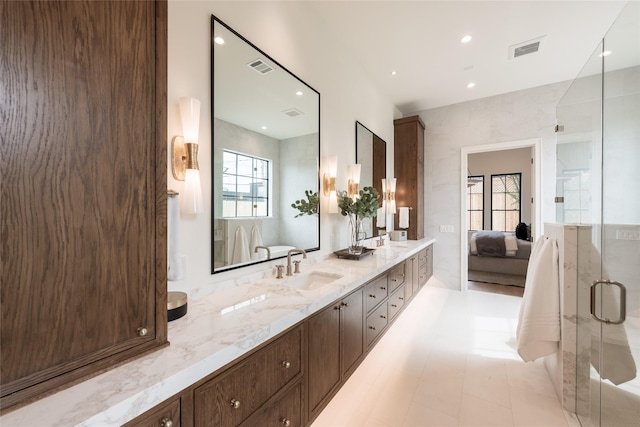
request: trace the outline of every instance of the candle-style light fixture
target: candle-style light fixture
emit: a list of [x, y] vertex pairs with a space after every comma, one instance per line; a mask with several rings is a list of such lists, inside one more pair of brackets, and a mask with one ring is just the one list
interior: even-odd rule
[[203, 203], [198, 161], [197, 158], [200, 115], [200, 101], [194, 98], [186, 97], [181, 97], [179, 101], [180, 112], [183, 129], [183, 135], [176, 135], [172, 140], [172, 169], [174, 178], [181, 181], [185, 181], [184, 190], [181, 192], [182, 196], [182, 210], [186, 213], [201, 213], [203, 210]]

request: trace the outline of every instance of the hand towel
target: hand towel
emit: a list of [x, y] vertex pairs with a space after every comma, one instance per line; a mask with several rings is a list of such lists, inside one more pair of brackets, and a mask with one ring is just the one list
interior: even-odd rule
[[240, 226], [236, 229], [235, 236], [234, 248], [232, 258], [232, 264], [242, 263], [250, 261], [249, 245], [244, 227]]
[[557, 351], [560, 338], [560, 303], [559, 280], [558, 249], [555, 240], [544, 236], [536, 242], [531, 254], [527, 271], [524, 294], [521, 305], [516, 333], [518, 354], [525, 361], [532, 361], [540, 357], [555, 353]]
[[168, 264], [167, 279], [170, 281], [176, 281], [184, 279], [184, 273], [182, 267], [181, 257], [179, 243], [180, 231], [179, 233], [180, 217], [180, 203], [177, 195], [168, 198], [167, 203], [167, 218], [168, 240]]
[[263, 246], [263, 243], [260, 231], [256, 225], [253, 225], [251, 229], [250, 255], [252, 260], [266, 259], [266, 251], [260, 249], [257, 254], [255, 250], [256, 246]]
[[376, 222], [376, 227], [379, 228], [386, 228], [386, 220], [385, 209], [384, 207], [380, 207], [377, 211]]
[[401, 228], [409, 228], [409, 208], [407, 207], [400, 207], [398, 208], [399, 212], [399, 223], [398, 227]]

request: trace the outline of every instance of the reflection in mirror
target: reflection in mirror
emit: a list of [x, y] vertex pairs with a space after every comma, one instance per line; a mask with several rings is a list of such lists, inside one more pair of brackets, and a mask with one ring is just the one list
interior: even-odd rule
[[[361, 168], [360, 189], [371, 185], [377, 190], [380, 195], [384, 194], [382, 190], [382, 179], [386, 179], [386, 142], [372, 132], [360, 122], [356, 122], [356, 163], [361, 164]], [[383, 232], [386, 227], [384, 215], [372, 218], [365, 218], [363, 221], [363, 226], [366, 238], [376, 237], [380, 228]]]
[[306, 199], [305, 190], [316, 196], [319, 188], [318, 164], [319, 152], [319, 93], [282, 67], [274, 60], [216, 18], [212, 16], [212, 157], [212, 272], [215, 273], [286, 256], [289, 249], [298, 248], [310, 251], [319, 249], [319, 213], [308, 211], [303, 214], [292, 206], [297, 200]]

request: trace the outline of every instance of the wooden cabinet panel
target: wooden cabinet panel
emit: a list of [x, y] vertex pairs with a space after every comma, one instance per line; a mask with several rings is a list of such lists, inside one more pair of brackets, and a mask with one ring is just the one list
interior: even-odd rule
[[[412, 207], [409, 211], [409, 227], [407, 231], [407, 237], [410, 241], [424, 238], [424, 135], [425, 125], [419, 116], [413, 116], [394, 120], [394, 169], [397, 180], [396, 195], [396, 206], [401, 207]], [[395, 215], [394, 223], [394, 229], [398, 229], [399, 215]]]
[[341, 340], [341, 352], [342, 372], [343, 378], [353, 369], [362, 356], [364, 351], [364, 326], [363, 297], [364, 291], [362, 287], [358, 290], [344, 299], [341, 304], [342, 308], [341, 313], [341, 325], [342, 329]]
[[433, 245], [429, 245], [425, 250], [427, 254], [426, 267], [426, 280], [428, 280], [432, 277], [433, 273]]
[[401, 285], [405, 283], [406, 276], [405, 271], [405, 263], [403, 262], [392, 269], [388, 274], [387, 278], [388, 288], [388, 292], [390, 293], [394, 291]]
[[299, 384], [292, 388], [286, 394], [272, 405], [266, 408], [256, 416], [249, 419], [241, 425], [244, 427], [252, 427], [256, 426], [263, 427], [281, 427], [285, 426], [296, 427], [300, 427], [303, 425], [302, 408], [302, 383], [297, 383]]
[[385, 302], [367, 317], [367, 347], [371, 346], [381, 334], [385, 329], [388, 323], [388, 318], [387, 303]]
[[310, 415], [316, 414], [325, 397], [341, 382], [340, 355], [341, 355], [340, 344], [340, 311], [339, 302], [326, 308], [307, 320], [308, 330], [308, 364], [306, 373], [308, 386], [308, 407]]
[[180, 399], [178, 398], [162, 404], [124, 425], [123, 427], [181, 427]]
[[194, 395], [195, 417], [195, 425], [204, 427], [225, 426], [238, 426], [257, 410], [271, 397], [302, 372], [301, 358], [303, 339], [302, 334], [303, 328], [299, 326], [248, 358], [219, 377], [211, 380], [195, 390]]
[[366, 307], [368, 313], [375, 307], [381, 303], [387, 298], [388, 294], [387, 276], [383, 275], [376, 279], [371, 282], [365, 286], [365, 293]]
[[405, 265], [406, 278], [405, 285], [405, 293], [407, 302], [411, 299], [417, 290], [418, 287], [417, 282], [418, 272], [417, 265], [418, 261], [418, 257], [415, 255], [406, 260]]
[[405, 304], [405, 290], [407, 287], [407, 285], [403, 285], [395, 292], [389, 297], [388, 304], [388, 315], [390, 321], [394, 319], [400, 312], [403, 308]]
[[166, 343], [166, 2], [21, 1], [0, 3], [0, 36], [4, 45], [0, 81], [6, 82], [5, 104], [11, 106], [2, 117], [0, 213], [4, 224], [0, 246], [1, 295], [0, 370], [1, 408], [10, 407]]

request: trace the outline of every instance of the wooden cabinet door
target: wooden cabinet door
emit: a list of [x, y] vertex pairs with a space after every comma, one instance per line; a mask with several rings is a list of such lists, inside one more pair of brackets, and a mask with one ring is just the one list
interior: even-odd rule
[[0, 37], [3, 41], [0, 76], [3, 86], [2, 140], [0, 156], [2, 233], [0, 238], [1, 310], [0, 377], [3, 408], [92, 373], [166, 342], [166, 2], [21, 1], [0, 3]]
[[340, 305], [336, 303], [326, 308], [308, 320], [308, 363], [306, 375], [308, 386], [308, 404], [310, 419], [314, 418], [322, 407], [323, 399], [341, 382], [340, 357]]
[[413, 284], [417, 281], [416, 277], [417, 267], [417, 256], [415, 255], [406, 260], [406, 264], [405, 268], [406, 274], [406, 288], [405, 286], [406, 300], [409, 301], [413, 297], [414, 293], [414, 288], [418, 289], [417, 288], [417, 284]]
[[342, 373], [344, 378], [354, 367], [363, 354], [364, 350], [364, 313], [363, 300], [364, 288], [360, 289], [343, 299], [341, 303], [341, 325], [342, 329], [341, 344]]

